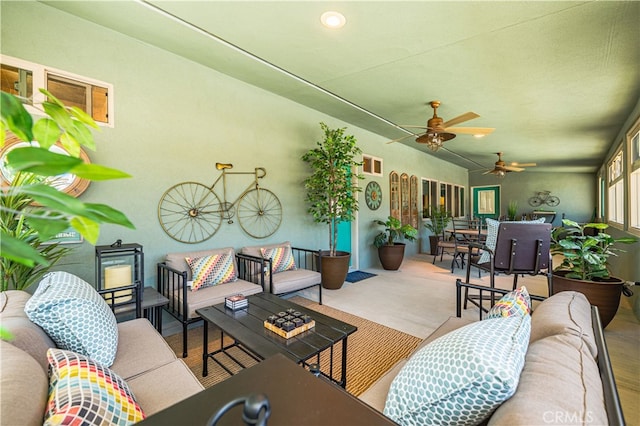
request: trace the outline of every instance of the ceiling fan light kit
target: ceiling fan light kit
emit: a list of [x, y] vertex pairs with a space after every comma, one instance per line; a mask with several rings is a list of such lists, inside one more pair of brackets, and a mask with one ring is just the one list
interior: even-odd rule
[[532, 167], [536, 166], [536, 163], [512, 163], [508, 166], [502, 159], [503, 152], [499, 152], [495, 155], [498, 155], [498, 160], [495, 164], [493, 170], [487, 170], [484, 174], [492, 174], [499, 178], [504, 178], [507, 172], [520, 172], [525, 170], [524, 166], [525, 167]]
[[443, 146], [443, 143], [456, 137], [458, 133], [465, 134], [469, 134], [475, 137], [482, 137], [493, 132], [495, 128], [463, 127], [453, 127], [453, 126], [466, 121], [480, 117], [479, 115], [473, 112], [468, 112], [454, 118], [445, 122], [442, 118], [437, 115], [437, 109], [442, 102], [435, 100], [428, 103], [433, 109], [433, 117], [429, 119], [426, 126], [401, 125], [398, 127], [419, 128], [426, 130], [421, 134], [405, 136], [388, 142], [387, 143], [397, 142], [412, 136], [417, 136], [415, 142], [426, 145], [431, 151], [436, 151]]

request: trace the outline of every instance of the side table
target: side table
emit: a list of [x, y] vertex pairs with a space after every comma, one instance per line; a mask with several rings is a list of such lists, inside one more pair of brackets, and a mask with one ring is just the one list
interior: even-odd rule
[[142, 299], [142, 308], [144, 317], [148, 319], [155, 327], [160, 334], [162, 334], [162, 308], [168, 304], [169, 300], [152, 287], [144, 287]]

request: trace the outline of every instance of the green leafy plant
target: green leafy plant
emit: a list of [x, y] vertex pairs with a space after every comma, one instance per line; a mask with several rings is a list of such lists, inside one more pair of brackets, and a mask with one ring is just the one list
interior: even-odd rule
[[329, 229], [329, 236], [330, 256], [335, 256], [336, 252], [338, 233], [338, 226], [340, 222], [348, 222], [354, 220], [354, 214], [358, 209], [357, 192], [362, 191], [356, 182], [364, 176], [357, 174], [353, 174], [353, 168], [362, 164], [356, 158], [362, 151], [357, 147], [355, 137], [351, 135], [345, 135], [346, 128], [330, 129], [326, 124], [321, 122], [320, 125], [324, 133], [324, 139], [316, 143], [316, 147], [303, 155], [302, 160], [308, 164], [314, 172], [303, 181], [307, 191], [306, 200], [309, 205], [308, 211], [313, 217], [315, 222], [327, 224]]
[[429, 217], [430, 221], [425, 223], [424, 227], [429, 230], [435, 235], [441, 235], [451, 221], [451, 216], [450, 212], [446, 210], [445, 206], [432, 206], [429, 210]]
[[396, 240], [403, 239], [413, 241], [417, 238], [418, 232], [416, 228], [408, 224], [402, 225], [399, 219], [389, 215], [387, 221], [374, 220], [374, 223], [384, 226], [385, 230], [377, 235], [374, 240], [374, 245], [378, 248], [385, 245], [395, 245]]
[[514, 200], [513, 200], [509, 202], [507, 209], [507, 214], [508, 220], [513, 221], [515, 221], [517, 216], [518, 202]]
[[[42, 104], [43, 117], [35, 122], [19, 100], [9, 93], [1, 92], [0, 147], [3, 146], [8, 131], [29, 145], [12, 149], [6, 156], [4, 167], [13, 173], [13, 178], [0, 195], [0, 290], [27, 288], [70, 252], [68, 248], [46, 243], [58, 233], [72, 227], [93, 245], [98, 241], [100, 224], [109, 223], [135, 228], [122, 212], [104, 204], [86, 203], [51, 186], [46, 182], [60, 175], [68, 173], [90, 180], [104, 180], [131, 177], [124, 172], [96, 164], [87, 164], [79, 158], [81, 146], [95, 150], [95, 143], [90, 128], [98, 129], [97, 125], [90, 116], [76, 107], [69, 108], [45, 90], [41, 90], [49, 99]], [[58, 140], [70, 155], [60, 154], [49, 150]]]
[[[629, 237], [615, 239], [602, 231], [607, 229], [609, 225], [602, 223], [589, 223], [581, 225], [574, 221], [567, 219], [562, 220], [564, 226], [553, 230], [552, 235], [551, 254], [563, 255], [564, 259], [561, 265], [553, 270], [558, 271], [569, 271], [565, 276], [570, 278], [588, 281], [592, 281], [602, 278], [608, 278], [610, 274], [607, 265], [608, 258], [623, 250], [612, 247], [617, 243], [629, 244], [637, 242], [637, 238]], [[597, 232], [590, 232], [593, 228]]]

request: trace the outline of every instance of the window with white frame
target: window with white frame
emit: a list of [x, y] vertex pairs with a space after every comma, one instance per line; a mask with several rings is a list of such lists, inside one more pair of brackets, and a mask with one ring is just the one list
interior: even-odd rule
[[629, 177], [630, 195], [629, 199], [630, 207], [630, 218], [629, 225], [631, 229], [640, 232], [640, 121], [632, 132], [629, 142], [629, 168], [630, 172]]
[[376, 176], [383, 176], [383, 160], [380, 158], [374, 157], [363, 153], [362, 160], [362, 168], [363, 174], [371, 175]]
[[623, 163], [623, 151], [619, 150], [614, 156], [607, 169], [608, 183], [608, 198], [607, 202], [608, 206], [608, 221], [616, 223], [621, 225], [624, 224], [624, 186]]
[[461, 217], [465, 215], [465, 187], [459, 185], [451, 184], [422, 178], [422, 204], [423, 218], [430, 218], [430, 209], [435, 208], [445, 208], [454, 217]]
[[113, 127], [114, 117], [113, 86], [107, 83], [74, 74], [39, 64], [33, 63], [4, 55], [0, 55], [0, 75], [1, 89], [18, 97], [22, 101], [29, 112], [37, 114], [43, 113], [36, 106], [45, 101], [45, 95], [40, 92], [41, 88], [47, 90], [64, 104], [69, 107], [77, 107], [91, 116], [97, 123]]

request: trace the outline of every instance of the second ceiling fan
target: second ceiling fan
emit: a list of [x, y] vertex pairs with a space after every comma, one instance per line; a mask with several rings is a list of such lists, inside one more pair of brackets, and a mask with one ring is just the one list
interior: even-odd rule
[[495, 164], [493, 169], [487, 170], [484, 174], [493, 174], [499, 177], [503, 177], [509, 172], [521, 172], [525, 170], [525, 167], [532, 167], [536, 166], [536, 163], [520, 163], [514, 162], [507, 165], [502, 159], [503, 152], [497, 152], [496, 155], [498, 155], [498, 160]]
[[480, 137], [491, 133], [496, 129], [492, 128], [470, 127], [453, 127], [456, 125], [463, 122], [480, 117], [479, 115], [473, 112], [468, 112], [458, 116], [445, 122], [442, 118], [437, 116], [437, 108], [441, 105], [440, 101], [431, 101], [430, 104], [434, 111], [432, 118], [428, 120], [427, 126], [402, 125], [400, 127], [425, 129], [425, 132], [417, 135], [409, 135], [387, 142], [390, 143], [397, 142], [407, 138], [417, 136], [416, 142], [426, 144], [431, 150], [436, 151], [441, 147], [443, 143], [456, 137], [456, 134], [469, 134]]

